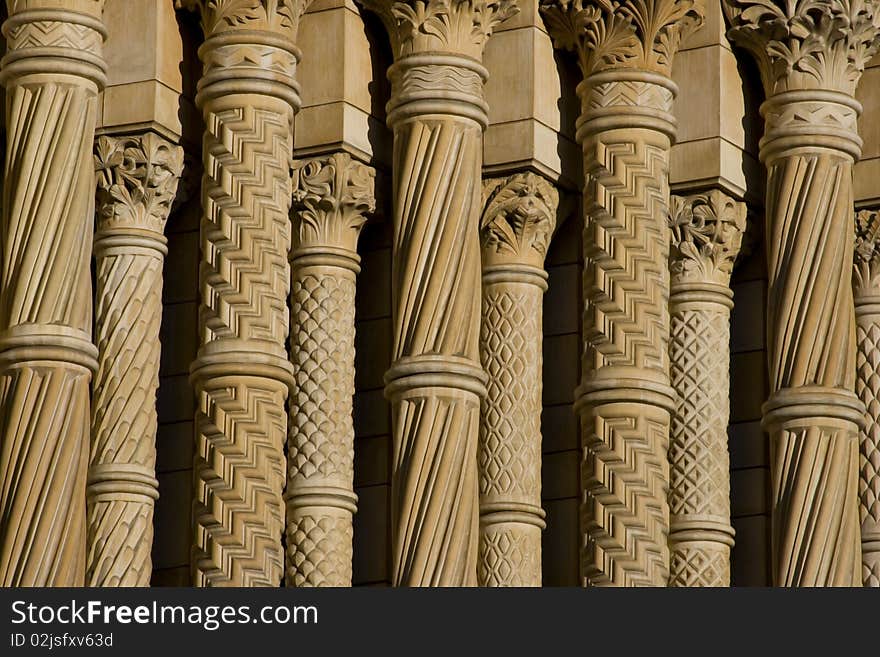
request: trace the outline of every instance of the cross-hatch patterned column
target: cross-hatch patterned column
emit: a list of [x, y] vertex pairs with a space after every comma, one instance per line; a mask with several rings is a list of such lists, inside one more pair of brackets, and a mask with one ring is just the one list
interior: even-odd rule
[[769, 282], [767, 334], [772, 395], [764, 407], [764, 424], [771, 436], [771, 463], [773, 486], [773, 569], [775, 584], [790, 586], [855, 585], [861, 581], [858, 511], [858, 428], [864, 421], [864, 405], [855, 394], [856, 344], [852, 285], [853, 231], [852, 171], [863, 144], [857, 133], [857, 118], [862, 108], [853, 95], [864, 66], [877, 49], [880, 2], [785, 0], [725, 0], [724, 7], [731, 24], [729, 39], [750, 51], [757, 61], [767, 98], [761, 108], [766, 130], [760, 144], [760, 157], [767, 167], [766, 224]]
[[541, 498], [542, 322], [543, 292], [548, 288], [544, 261], [556, 221], [558, 193], [550, 183], [535, 173], [520, 173], [508, 177], [484, 181], [481, 229], [483, 297], [482, 301], [481, 360], [488, 377], [487, 396], [481, 415], [479, 450], [480, 532], [478, 579], [481, 586], [542, 586], [541, 533], [545, 526]]
[[7, 0], [8, 17], [3, 27], [8, 49], [1, 63], [0, 80], [6, 89], [6, 155], [0, 233], [0, 519], [0, 586], [83, 586], [85, 576], [86, 498], [89, 434], [89, 383], [98, 355], [91, 338], [92, 302], [90, 272], [93, 227], [94, 171], [91, 158], [98, 93], [105, 84], [103, 0]]
[[298, 24], [307, 0], [184, 0], [183, 4], [200, 9], [205, 41], [198, 51], [204, 67], [196, 99], [205, 119], [204, 158], [200, 327], [202, 343], [190, 373], [197, 393], [193, 572], [196, 586], [277, 586], [282, 581], [284, 558], [282, 542], [284, 527], [283, 491], [285, 482], [284, 444], [287, 432], [286, 400], [292, 381], [292, 369], [287, 356], [290, 228], [292, 119], [301, 102], [293, 73], [300, 55], [295, 45]]
[[862, 567], [862, 585], [869, 587], [880, 587], [880, 213], [876, 210], [856, 211], [856, 230], [853, 275], [853, 284], [855, 308], [857, 353], [856, 358], [856, 393], [866, 406], [866, 423], [859, 436], [859, 511], [861, 527]]
[[670, 219], [672, 237], [670, 259], [671, 284], [670, 297], [671, 332], [670, 337], [670, 364], [672, 385], [676, 393], [676, 405], [673, 413], [669, 454], [670, 468], [670, 586], [704, 586], [725, 587], [730, 585], [730, 556], [734, 533], [730, 523], [730, 484], [727, 433], [729, 414], [730, 311], [733, 304], [730, 277], [746, 225], [746, 206], [718, 190], [684, 197], [672, 196]]
[[489, 75], [481, 63], [483, 46], [496, 25], [517, 11], [513, 0], [361, 0], [365, 7], [381, 16], [390, 37], [395, 63], [388, 69], [393, 91], [388, 107], [388, 123], [394, 131], [394, 228], [392, 278], [394, 330], [394, 363], [386, 375], [386, 393], [392, 404], [393, 440], [392, 510], [393, 580], [394, 585], [471, 585], [476, 584], [478, 541], [477, 447], [481, 398], [485, 395], [485, 376], [479, 363], [480, 283], [479, 223], [483, 132], [488, 124], [482, 86]]
[[291, 328], [290, 352], [295, 385], [291, 398], [288, 444], [286, 584], [293, 586], [351, 586], [353, 518], [358, 498], [353, 491], [354, 430], [352, 412], [354, 389], [355, 289], [360, 260], [356, 252], [357, 240], [367, 214], [375, 211], [375, 171], [344, 153], [335, 153], [325, 157], [294, 162], [293, 174]]
[[134, 137], [99, 137], [95, 145], [97, 233], [95, 237], [96, 279], [95, 339], [98, 349], [98, 367], [93, 386], [91, 455], [88, 479], [88, 504], [87, 585], [92, 586], [149, 586], [152, 569], [153, 511], [159, 488], [155, 475], [157, 418], [156, 403], [160, 357], [159, 333], [162, 313], [162, 268], [168, 246], [163, 233], [182, 170], [184, 151], [152, 133]]
[[582, 105], [576, 133], [583, 150], [585, 179], [584, 280], [584, 346], [581, 384], [575, 402], [581, 418], [583, 439], [581, 528], [583, 536], [580, 572], [585, 585], [666, 586], [669, 572], [668, 529], [668, 473], [667, 452], [674, 395], [669, 379], [669, 269], [668, 186], [669, 152], [676, 131], [671, 109], [677, 88], [670, 78], [672, 61], [681, 40], [703, 22], [700, 0], [613, 0], [596, 4], [585, 0], [541, 0], [541, 12], [556, 46], [577, 52], [584, 79], [577, 87]]

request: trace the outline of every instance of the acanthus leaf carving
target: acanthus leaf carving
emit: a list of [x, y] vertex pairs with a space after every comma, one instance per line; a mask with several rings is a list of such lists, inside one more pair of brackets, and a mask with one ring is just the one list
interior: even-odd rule
[[673, 281], [688, 280], [728, 285], [735, 261], [739, 253], [746, 227], [747, 207], [745, 203], [739, 202], [719, 190], [712, 190], [706, 193], [687, 196], [671, 196], [670, 223], [672, 241], [670, 253], [670, 270]]
[[206, 38], [220, 33], [237, 29], [262, 30], [285, 35], [295, 40], [301, 18], [311, 0], [175, 0], [175, 6], [180, 9], [197, 10], [201, 13], [203, 31]]
[[701, 0], [541, 0], [540, 9], [555, 45], [560, 48], [577, 52], [584, 77], [604, 70], [621, 67], [645, 70], [671, 75], [672, 60], [682, 40], [701, 26], [703, 21], [704, 5]]
[[305, 246], [334, 246], [355, 252], [358, 235], [369, 214], [376, 212], [375, 188], [375, 170], [342, 151], [329, 156], [295, 161], [292, 165], [293, 174], [292, 178], [293, 200], [291, 215], [293, 223], [293, 249]]
[[115, 137], [101, 136], [96, 140], [94, 157], [97, 180], [97, 213], [99, 230], [112, 228], [119, 225], [147, 229], [162, 233], [174, 199], [183, 167], [183, 151], [155, 134], [149, 133], [136, 137]]
[[853, 285], [857, 295], [880, 295], [880, 210], [874, 209], [864, 209], [855, 212], [855, 237], [854, 252]]
[[497, 25], [516, 14], [519, 10], [515, 0], [360, 0], [363, 6], [381, 17], [389, 34], [396, 57], [422, 52], [450, 52], [467, 55], [480, 60], [486, 42]]
[[731, 25], [728, 35], [731, 40], [750, 51], [758, 62], [767, 95], [793, 89], [830, 89], [852, 94], [866, 65], [880, 47], [878, 32], [880, 28], [880, 2], [872, 0], [724, 0], [723, 6]]
[[516, 173], [510, 177], [485, 180], [483, 187], [483, 212], [481, 220], [481, 243], [486, 264], [508, 261], [525, 263], [538, 267], [543, 266], [551, 236], [555, 228], [559, 195], [554, 186], [541, 176], [530, 172]]

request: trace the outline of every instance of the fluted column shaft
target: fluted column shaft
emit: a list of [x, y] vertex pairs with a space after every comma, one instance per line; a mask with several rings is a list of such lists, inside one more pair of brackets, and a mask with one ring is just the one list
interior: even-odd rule
[[368, 212], [375, 211], [374, 170], [352, 159], [346, 153], [335, 153], [327, 157], [295, 162], [293, 180], [293, 227], [290, 354], [295, 384], [291, 399], [288, 444], [286, 584], [293, 586], [351, 586], [353, 520], [357, 499], [353, 489], [354, 467], [354, 431], [352, 413], [355, 377], [355, 291], [360, 259], [356, 251], [357, 239]]
[[730, 482], [727, 431], [729, 416], [730, 311], [733, 305], [729, 280], [745, 229], [746, 207], [717, 190], [686, 197], [673, 197], [671, 210], [672, 246], [670, 260], [671, 281], [670, 302], [671, 327], [670, 342], [671, 381], [677, 397], [672, 419], [669, 454], [670, 470], [670, 586], [685, 587], [700, 586], [725, 587], [730, 585], [730, 557], [734, 533], [730, 520]]
[[89, 435], [89, 384], [98, 354], [90, 339], [92, 306], [90, 272], [94, 197], [94, 171], [91, 160], [98, 92], [106, 84], [102, 45], [106, 32], [101, 20], [103, 2], [92, 0], [21, 0], [6, 3], [10, 14], [3, 27], [8, 50], [0, 65], [0, 80], [6, 88], [6, 156], [0, 234], [0, 518], [0, 586], [80, 586], [84, 583], [86, 558], [86, 487]]
[[488, 122], [482, 87], [489, 74], [481, 64], [482, 48], [494, 25], [514, 11], [513, 3], [506, 0], [491, 5], [444, 0], [431, 3], [368, 0], [364, 4], [382, 17], [391, 40], [396, 62], [388, 70], [393, 92], [387, 107], [387, 121], [393, 132], [393, 210], [392, 297], [394, 332], [393, 364], [386, 375], [386, 394], [392, 405], [393, 449], [392, 500], [392, 577], [393, 585], [429, 586], [476, 585], [478, 541], [477, 447], [481, 398], [485, 396], [485, 377], [479, 359], [480, 301], [480, 259], [478, 231], [481, 187], [482, 134]]
[[261, 1], [237, 8], [210, 2], [192, 2], [200, 8], [206, 40], [198, 51], [204, 67], [196, 99], [205, 119], [203, 199], [200, 329], [202, 342], [190, 373], [197, 394], [193, 574], [197, 586], [277, 586], [283, 578], [284, 485], [285, 481], [284, 444], [287, 432], [286, 398], [293, 379], [287, 354], [290, 228], [291, 185], [289, 167], [292, 150], [292, 118], [300, 103], [297, 85], [293, 77], [299, 53], [294, 44], [303, 3], [293, 0]]
[[556, 45], [577, 51], [584, 79], [576, 88], [582, 104], [576, 136], [584, 152], [584, 345], [581, 380], [574, 405], [580, 416], [582, 432], [581, 576], [586, 586], [666, 586], [669, 572], [667, 491], [669, 479], [667, 452], [674, 395], [669, 378], [669, 285], [668, 254], [669, 152], [676, 133], [671, 108], [678, 87], [670, 80], [672, 59], [682, 38], [702, 23], [702, 5], [688, 0], [669, 0], [653, 3], [630, 1], [597, 6], [575, 0], [546, 0], [541, 10]]
[[[852, 586], [861, 582], [861, 556], [858, 515], [858, 428], [864, 421], [864, 405], [855, 394], [856, 340], [852, 286], [853, 240], [853, 164], [861, 153], [856, 121], [861, 108], [853, 96], [863, 65], [878, 48], [874, 14], [880, 5], [874, 1], [857, 6], [841, 0], [833, 0], [818, 7], [808, 2], [779, 3], [776, 12], [756, 12], [752, 0], [729, 0], [724, 6], [731, 20], [730, 38], [748, 48], [758, 61], [767, 97], [761, 108], [766, 130], [760, 144], [760, 157], [767, 168], [766, 233], [769, 281], [767, 328], [771, 395], [763, 410], [763, 424], [770, 434], [773, 506], [773, 579], [778, 586]], [[824, 25], [829, 22], [847, 26], [827, 36]], [[822, 46], [801, 52], [804, 42]]]
[[861, 545], [862, 551], [861, 582], [866, 587], [880, 588], [880, 254], [878, 240], [880, 236], [880, 216], [876, 210], [863, 210], [856, 213], [856, 240], [853, 273], [853, 284], [856, 324], [856, 393], [867, 408], [866, 423], [859, 433], [859, 517], [861, 525]]
[[533, 173], [519, 173], [504, 179], [491, 179], [484, 182], [484, 208], [481, 222], [482, 284], [481, 360], [488, 377], [487, 395], [481, 414], [479, 452], [480, 532], [478, 578], [480, 586], [542, 586], [541, 538], [545, 514], [541, 506], [541, 450], [543, 295], [547, 288], [547, 276], [543, 263], [555, 224], [558, 193], [547, 181]]
[[95, 149], [95, 162], [98, 175], [97, 202], [97, 232], [95, 237], [96, 281], [95, 340], [98, 347], [98, 368], [93, 385], [91, 454], [88, 481], [88, 506], [87, 584], [91, 586], [149, 586], [152, 569], [153, 511], [159, 485], [155, 475], [157, 417], [156, 402], [161, 347], [158, 339], [162, 314], [162, 268], [168, 246], [163, 233], [182, 169], [183, 151], [150, 132], [138, 137], [98, 138]]

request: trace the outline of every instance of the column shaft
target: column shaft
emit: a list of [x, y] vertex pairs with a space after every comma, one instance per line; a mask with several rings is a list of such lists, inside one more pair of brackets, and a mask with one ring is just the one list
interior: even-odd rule
[[97, 140], [95, 160], [99, 178], [97, 200], [95, 339], [99, 351], [97, 371], [93, 385], [92, 442], [88, 482], [88, 515], [87, 584], [91, 586], [149, 586], [152, 569], [153, 509], [159, 491], [155, 474], [157, 417], [156, 402], [161, 347], [158, 339], [162, 314], [162, 269], [167, 247], [163, 231], [182, 170], [183, 151], [149, 132], [141, 137], [121, 138], [102, 137]]
[[101, 21], [103, 2], [76, 0], [66, 2], [32, 0], [9, 2], [9, 17], [2, 28], [8, 44], [0, 73], [6, 92], [6, 153], [0, 241], [0, 518], [0, 583], [4, 586], [82, 586], [85, 577], [86, 497], [89, 433], [89, 385], [97, 354], [91, 340], [92, 305], [90, 271], [93, 226], [94, 178], [91, 156], [96, 114], [96, 98], [106, 79], [101, 47], [106, 33]]

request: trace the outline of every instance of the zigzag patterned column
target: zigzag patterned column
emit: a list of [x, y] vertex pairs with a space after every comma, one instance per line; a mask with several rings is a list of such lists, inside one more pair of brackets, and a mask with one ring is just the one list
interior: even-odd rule
[[488, 394], [482, 410], [478, 456], [480, 493], [480, 535], [478, 577], [480, 586], [542, 586], [541, 533], [545, 526], [541, 497], [542, 327], [543, 294], [548, 287], [544, 261], [555, 224], [559, 193], [542, 177], [532, 173], [519, 173], [509, 177], [483, 181], [484, 208], [481, 224], [483, 288], [481, 339], [481, 359], [488, 376]]
[[859, 434], [859, 508], [862, 556], [861, 581], [865, 587], [880, 588], [880, 213], [876, 210], [856, 211], [856, 234], [854, 255], [853, 284], [856, 324], [856, 394], [867, 407], [866, 424]]
[[734, 533], [730, 520], [730, 482], [727, 434], [729, 411], [730, 311], [733, 305], [730, 278], [746, 226], [746, 207], [717, 189], [706, 193], [684, 197], [672, 197], [670, 222], [672, 234], [670, 261], [671, 282], [670, 299], [671, 330], [670, 341], [671, 381], [676, 394], [669, 453], [670, 469], [670, 586], [683, 587], [703, 586], [726, 587], [730, 585], [730, 556]]
[[583, 147], [585, 177], [584, 288], [585, 293], [583, 375], [575, 406], [581, 417], [583, 441], [581, 530], [583, 534], [581, 573], [585, 585], [666, 586], [669, 571], [668, 528], [668, 474], [667, 451], [674, 394], [669, 381], [668, 160], [676, 125], [670, 109], [677, 89], [670, 77], [672, 60], [680, 40], [702, 23], [701, 8], [695, 0], [661, 0], [650, 4], [632, 0], [597, 6], [578, 0], [546, 0], [540, 7], [556, 46], [577, 51], [584, 79], [578, 87], [583, 109], [577, 125], [577, 138]]
[[864, 405], [855, 394], [856, 340], [852, 286], [853, 230], [852, 170], [862, 145], [857, 133], [857, 118], [861, 108], [853, 95], [863, 67], [877, 49], [880, 2], [749, 0], [724, 0], [731, 26], [729, 38], [752, 52], [760, 69], [767, 99], [760, 108], [765, 120], [765, 134], [760, 144], [760, 156], [767, 168], [766, 225], [769, 283], [767, 334], [772, 394], [764, 408], [764, 425], [770, 433], [773, 488], [773, 575], [776, 584], [786, 586], [855, 585], [861, 583], [861, 557], [858, 516], [858, 429], [864, 422]]
[[106, 33], [101, 20], [103, 0], [9, 0], [9, 17], [3, 26], [8, 50], [0, 65], [0, 80], [6, 89], [6, 159], [0, 232], [0, 519], [0, 586], [82, 586], [85, 577], [86, 503], [89, 433], [89, 384], [98, 353], [91, 341], [92, 302], [90, 272], [93, 227], [94, 179], [92, 155], [98, 93], [106, 83], [102, 46]]
[[95, 162], [98, 175], [97, 199], [95, 339], [99, 353], [93, 393], [91, 458], [88, 480], [88, 506], [87, 585], [92, 586], [149, 586], [152, 570], [153, 510], [159, 487], [155, 475], [157, 417], [156, 396], [161, 349], [159, 335], [162, 313], [162, 271], [167, 241], [163, 234], [183, 165], [183, 151], [150, 132], [138, 137], [101, 137], [96, 141]]
[[478, 532], [477, 447], [481, 398], [485, 395], [485, 376], [479, 362], [480, 286], [479, 222], [482, 133], [488, 122], [481, 87], [489, 74], [480, 63], [484, 44], [496, 24], [516, 12], [512, 0], [489, 3], [466, 0], [407, 1], [363, 0], [363, 4], [380, 15], [390, 36], [395, 62], [388, 72], [393, 95], [388, 105], [388, 123], [394, 130], [394, 225], [392, 294], [395, 329], [394, 363], [386, 375], [386, 395], [392, 402], [394, 464], [392, 486], [393, 581], [395, 585], [430, 586], [476, 584]]
[[196, 99], [205, 117], [201, 287], [200, 325], [202, 345], [190, 372], [197, 396], [193, 573], [197, 586], [277, 586], [282, 581], [284, 557], [281, 540], [284, 529], [283, 489], [285, 482], [284, 444], [287, 431], [285, 401], [293, 381], [285, 344], [288, 332], [288, 314], [291, 182], [289, 165], [292, 148], [292, 118], [301, 101], [293, 75], [300, 54], [294, 45], [304, 0], [260, 0], [236, 4], [199, 0], [186, 0], [185, 5], [199, 7], [206, 40], [198, 52], [205, 68]]
[[358, 498], [353, 491], [354, 463], [354, 430], [352, 414], [355, 374], [355, 291], [360, 259], [356, 252], [358, 235], [366, 219], [365, 214], [375, 211], [375, 171], [341, 152], [325, 157], [294, 162], [293, 178], [293, 226], [290, 359], [293, 365], [295, 387], [291, 399], [288, 444], [286, 583], [292, 586], [351, 586], [353, 518]]

